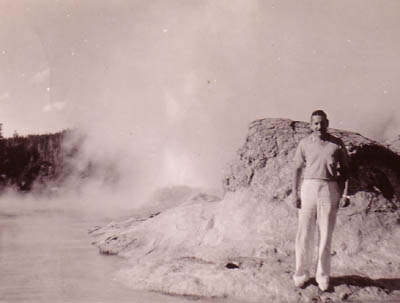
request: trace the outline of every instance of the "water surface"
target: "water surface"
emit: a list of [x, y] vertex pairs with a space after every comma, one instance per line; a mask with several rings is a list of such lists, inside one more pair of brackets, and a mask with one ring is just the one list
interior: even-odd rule
[[[90, 244], [92, 240], [88, 233], [89, 229], [109, 222], [111, 218], [74, 208], [60, 207], [52, 201], [5, 201], [0, 199], [0, 303], [7, 302], [98, 302], [138, 302], [142, 303], [173, 302], [181, 303], [194, 301], [184, 298], [131, 290], [113, 280], [113, 272], [124, 266], [125, 259], [115, 256], [105, 256], [98, 253], [97, 248]], [[195, 302], [210, 302], [202, 299]]]

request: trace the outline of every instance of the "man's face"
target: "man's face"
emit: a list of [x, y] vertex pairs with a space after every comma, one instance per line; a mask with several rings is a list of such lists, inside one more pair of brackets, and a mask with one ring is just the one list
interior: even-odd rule
[[311, 129], [316, 136], [321, 137], [323, 136], [327, 133], [328, 125], [328, 121], [325, 117], [317, 115], [318, 116], [312, 116], [311, 119]]

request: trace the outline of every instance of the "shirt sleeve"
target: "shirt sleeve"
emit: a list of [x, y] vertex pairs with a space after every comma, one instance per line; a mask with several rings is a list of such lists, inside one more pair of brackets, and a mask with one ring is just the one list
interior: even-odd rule
[[294, 157], [294, 161], [296, 166], [301, 166], [305, 164], [305, 158], [302, 141], [301, 140], [296, 150]]

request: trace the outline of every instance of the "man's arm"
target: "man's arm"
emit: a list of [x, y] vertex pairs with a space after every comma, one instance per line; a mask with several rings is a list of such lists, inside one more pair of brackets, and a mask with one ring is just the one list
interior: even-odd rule
[[348, 195], [349, 173], [349, 156], [346, 149], [342, 141], [341, 143], [341, 147], [340, 168], [340, 177], [338, 181], [339, 187], [342, 194], [342, 196], [340, 202], [340, 206], [343, 207], [347, 207], [350, 203], [350, 201]]
[[299, 190], [300, 180], [302, 172], [305, 162], [305, 156], [303, 152], [302, 144], [302, 140], [299, 144], [295, 153], [294, 160], [294, 167], [292, 185], [293, 201], [292, 199], [293, 206], [297, 208], [301, 208], [301, 199], [299, 194]]
[[299, 189], [300, 179], [303, 167], [303, 164], [299, 163], [296, 163], [295, 165], [293, 177], [293, 186], [292, 190], [293, 194], [293, 206], [297, 208], [301, 208], [301, 199], [299, 195]]

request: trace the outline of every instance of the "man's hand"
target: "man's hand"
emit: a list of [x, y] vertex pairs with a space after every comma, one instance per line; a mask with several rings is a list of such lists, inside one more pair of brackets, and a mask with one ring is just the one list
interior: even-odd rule
[[339, 207], [344, 208], [349, 206], [350, 204], [350, 200], [348, 196], [342, 196], [340, 201], [339, 203]]
[[299, 208], [300, 210], [301, 206], [301, 200], [299, 196], [298, 195], [294, 195], [293, 198], [292, 204], [294, 206], [292, 207]]

